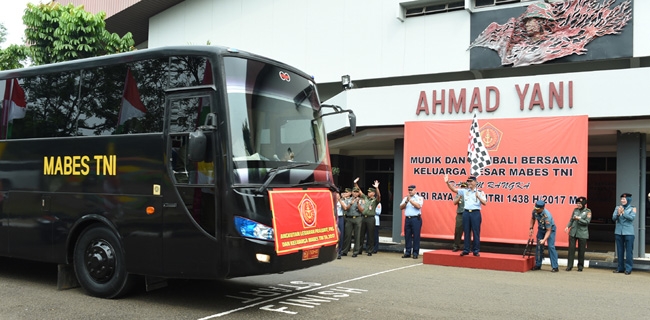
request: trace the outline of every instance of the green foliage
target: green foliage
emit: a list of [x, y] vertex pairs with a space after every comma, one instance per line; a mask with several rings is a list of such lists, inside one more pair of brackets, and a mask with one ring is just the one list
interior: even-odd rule
[[0, 24], [0, 44], [4, 43], [6, 40], [6, 36], [7, 32], [5, 27], [1, 22]]
[[108, 32], [105, 28], [105, 13], [101, 12], [95, 15], [85, 11], [82, 6], [75, 7], [72, 3], [64, 6], [56, 2], [36, 5], [29, 3], [22, 20], [27, 27], [25, 33], [28, 46], [28, 55], [34, 64], [38, 65], [90, 57], [122, 52], [134, 50], [134, 41], [130, 32], [120, 38], [117, 34]]
[[[8, 70], [23, 67], [19, 60], [23, 60], [26, 58], [25, 51], [25, 47], [16, 45], [12, 45], [5, 49], [0, 49], [0, 70]], [[5, 43], [7, 33], [6, 29], [2, 23], [0, 23], [0, 44]]]
[[3, 50], [0, 50], [0, 70], [7, 70], [21, 68], [23, 67], [21, 61], [27, 59], [27, 47], [20, 45], [12, 45], [7, 48]]

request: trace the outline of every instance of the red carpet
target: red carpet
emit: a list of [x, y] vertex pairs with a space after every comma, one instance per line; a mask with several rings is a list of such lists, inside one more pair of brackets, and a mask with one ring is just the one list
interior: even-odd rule
[[534, 265], [534, 255], [525, 258], [520, 255], [502, 254], [481, 252], [479, 257], [476, 257], [471, 254], [461, 257], [460, 252], [453, 252], [450, 250], [436, 250], [423, 253], [423, 263], [426, 264], [447, 266], [482, 269], [519, 272], [525, 272], [531, 270]]

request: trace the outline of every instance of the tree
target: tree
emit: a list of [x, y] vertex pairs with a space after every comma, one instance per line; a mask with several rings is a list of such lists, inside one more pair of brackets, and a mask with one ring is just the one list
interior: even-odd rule
[[[64, 6], [56, 2], [36, 5], [29, 3], [22, 20], [26, 26], [25, 34], [27, 45], [12, 45], [4, 50], [0, 50], [0, 71], [24, 67], [21, 62], [29, 58], [33, 64], [38, 65], [122, 52], [134, 50], [134, 41], [130, 32], [121, 37], [115, 33], [108, 32], [105, 28], [105, 13], [92, 14], [85, 11], [83, 6], [75, 7], [72, 3]], [[7, 30], [0, 23], [0, 43], [4, 42]]]
[[4, 50], [0, 49], [0, 70], [9, 70], [13, 69], [22, 68], [24, 64], [20, 63], [27, 58], [27, 47], [20, 45], [16, 45], [14, 44], [5, 49]]
[[[26, 59], [26, 54], [24, 46], [12, 45], [5, 49], [0, 49], [0, 70], [6, 70], [19, 68], [23, 67], [20, 61]], [[0, 44], [4, 43], [6, 40], [7, 31], [4, 25], [0, 23]]]
[[27, 52], [33, 63], [38, 65], [110, 54], [134, 50], [134, 42], [130, 31], [121, 38], [118, 34], [108, 32], [105, 28], [105, 13], [92, 14], [84, 10], [83, 6], [76, 7], [72, 4], [65, 5], [55, 2], [36, 5], [29, 3], [22, 20], [26, 26], [25, 33], [28, 47]]
[[7, 32], [5, 27], [1, 22], [0, 24], [0, 44], [4, 43], [6, 40], [6, 36]]

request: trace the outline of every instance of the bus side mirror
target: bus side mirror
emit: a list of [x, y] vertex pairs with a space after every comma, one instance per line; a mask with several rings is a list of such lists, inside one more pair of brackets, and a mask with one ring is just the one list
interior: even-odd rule
[[188, 151], [188, 157], [190, 161], [196, 162], [200, 162], [205, 160], [206, 149], [207, 143], [207, 139], [205, 135], [201, 129], [197, 130], [189, 134]]
[[356, 132], [356, 116], [353, 112], [349, 112], [348, 114], [349, 124], [350, 122], [351, 135], [354, 136]]
[[323, 114], [321, 114], [320, 118], [327, 116], [335, 114], [338, 114], [346, 112], [348, 113], [348, 118], [350, 125], [351, 133], [353, 137], [356, 133], [356, 116], [353, 111], [349, 109], [347, 110], [342, 109], [340, 106], [323, 104], [320, 108], [330, 108], [334, 109], [334, 112], [327, 113]]

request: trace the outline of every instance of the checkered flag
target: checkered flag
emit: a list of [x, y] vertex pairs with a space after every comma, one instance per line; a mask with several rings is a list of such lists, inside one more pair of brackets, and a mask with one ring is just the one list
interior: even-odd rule
[[477, 118], [475, 113], [470, 130], [469, 134], [468, 151], [467, 159], [471, 166], [470, 170], [472, 175], [478, 177], [482, 173], [482, 169], [487, 166], [491, 165], [491, 159], [487, 150], [484, 145], [480, 135], [480, 132]]

